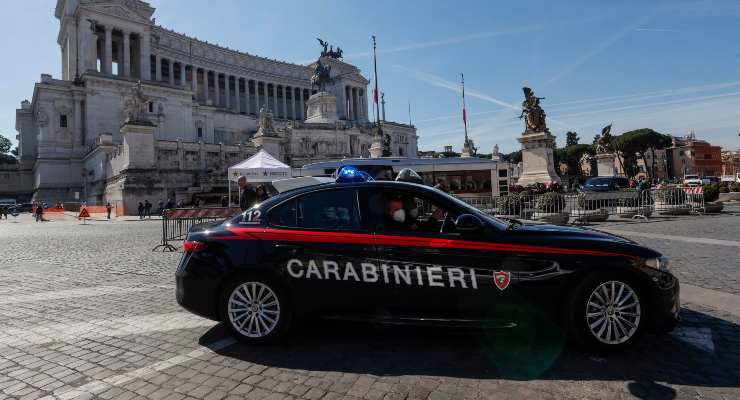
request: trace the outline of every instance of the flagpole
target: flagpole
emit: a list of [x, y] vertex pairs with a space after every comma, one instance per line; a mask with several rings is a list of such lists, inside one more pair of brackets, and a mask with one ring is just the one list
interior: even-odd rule
[[465, 95], [464, 86], [464, 76], [462, 72], [461, 75], [462, 94], [463, 112], [464, 131], [465, 135], [465, 142], [463, 143], [467, 144], [468, 142], [467, 122], [466, 113]]
[[376, 122], [378, 129], [378, 134], [382, 134], [382, 130], [379, 123], [380, 119], [380, 112], [378, 102], [378, 81], [377, 66], [376, 43], [376, 39], [375, 35], [372, 36], [373, 44], [374, 71], [375, 84], [374, 97], [374, 102], [376, 105]]

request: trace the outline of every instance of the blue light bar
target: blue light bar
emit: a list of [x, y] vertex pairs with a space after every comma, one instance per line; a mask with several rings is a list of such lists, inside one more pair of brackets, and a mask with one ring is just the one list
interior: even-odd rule
[[360, 170], [353, 166], [344, 166], [339, 170], [337, 174], [336, 183], [368, 182], [375, 180], [370, 175], [365, 172]]

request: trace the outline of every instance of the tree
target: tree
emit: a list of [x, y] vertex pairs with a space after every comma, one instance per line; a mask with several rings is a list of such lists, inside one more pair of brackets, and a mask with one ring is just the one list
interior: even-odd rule
[[564, 148], [556, 149], [554, 152], [554, 158], [556, 171], [560, 171], [558, 167], [561, 162], [567, 166], [567, 175], [584, 175], [581, 163], [582, 158], [584, 154], [588, 154], [592, 155], [595, 154], [594, 146], [587, 144], [574, 144], [576, 145], [571, 145]]
[[568, 131], [566, 134], [566, 147], [570, 146], [577, 145], [580, 139], [575, 131]]
[[520, 150], [510, 153], [502, 155], [502, 159], [509, 162], [513, 164], [517, 164], [522, 161], [522, 154], [521, 150]]
[[12, 142], [7, 138], [1, 135], [0, 136], [0, 164], [16, 164], [17, 160], [15, 156], [17, 155], [17, 147], [12, 154], [8, 154], [12, 146]]
[[[650, 179], [654, 178], [655, 162], [655, 150], [669, 147], [672, 143], [672, 139], [670, 135], [665, 135], [648, 128], [643, 128], [627, 132], [615, 137], [612, 142], [614, 149], [621, 153], [624, 160], [623, 164], [626, 174], [630, 176], [634, 176], [638, 173], [637, 164], [637, 156], [642, 159]], [[646, 155], [648, 151], [652, 154], [652, 163], [648, 164]]]

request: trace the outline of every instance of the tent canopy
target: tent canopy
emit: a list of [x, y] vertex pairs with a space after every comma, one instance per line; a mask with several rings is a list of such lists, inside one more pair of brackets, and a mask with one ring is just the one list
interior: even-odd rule
[[281, 162], [261, 148], [256, 154], [241, 162], [228, 168], [228, 180], [236, 182], [241, 175], [245, 176], [248, 182], [271, 182], [275, 180], [291, 178], [291, 168], [287, 165]]

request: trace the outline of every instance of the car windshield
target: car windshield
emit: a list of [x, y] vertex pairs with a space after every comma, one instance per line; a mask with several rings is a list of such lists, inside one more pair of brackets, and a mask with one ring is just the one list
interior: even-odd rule
[[432, 190], [448, 199], [463, 209], [468, 213], [475, 215], [485, 220], [490, 222], [500, 229], [505, 229], [509, 224], [508, 222], [485, 213], [481, 211], [462, 200], [456, 197], [452, 196], [437, 188], [429, 188]]

